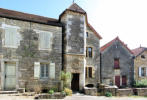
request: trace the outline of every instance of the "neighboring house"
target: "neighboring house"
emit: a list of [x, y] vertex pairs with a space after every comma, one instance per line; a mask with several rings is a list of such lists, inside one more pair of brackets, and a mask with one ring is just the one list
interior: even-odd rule
[[74, 3], [60, 15], [59, 20], [25, 13], [9, 10], [4, 9], [0, 8], [0, 90], [16, 90], [20, 88], [24, 88], [29, 91], [33, 91], [37, 88], [46, 89], [54, 87], [55, 88], [60, 89], [61, 84], [60, 75], [61, 69], [67, 72], [71, 72], [73, 77], [71, 83], [69, 87], [73, 90], [82, 90], [88, 84], [93, 84], [95, 87], [97, 82], [100, 82], [100, 58], [99, 45], [99, 41], [101, 37], [88, 22], [86, 12], [76, 4]]
[[124, 87], [131, 86], [133, 82], [133, 54], [131, 50], [130, 50], [118, 37], [101, 47], [100, 52], [101, 50], [101, 82], [106, 85], [117, 85], [119, 87]]
[[138, 47], [140, 48], [137, 48], [131, 51], [133, 52], [135, 57], [134, 62], [134, 78], [137, 82], [137, 80], [147, 79], [147, 48], [143, 47]]

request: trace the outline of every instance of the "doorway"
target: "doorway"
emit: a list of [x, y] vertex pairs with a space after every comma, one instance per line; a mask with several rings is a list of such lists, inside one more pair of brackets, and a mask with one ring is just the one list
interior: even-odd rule
[[79, 91], [79, 73], [73, 73], [72, 75], [71, 88], [73, 91]]
[[118, 87], [120, 87], [120, 76], [115, 76], [115, 85]]
[[4, 78], [5, 78], [4, 86], [4, 90], [15, 90], [16, 88], [16, 64], [15, 63], [11, 63], [5, 62], [5, 74]]

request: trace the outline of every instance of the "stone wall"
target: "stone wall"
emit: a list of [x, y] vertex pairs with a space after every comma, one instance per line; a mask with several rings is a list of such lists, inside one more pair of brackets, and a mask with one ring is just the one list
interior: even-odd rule
[[[4, 89], [4, 67], [3, 63], [8, 62], [16, 61], [17, 65], [17, 86], [15, 87], [20, 88], [24, 88], [33, 89], [34, 87], [34, 82], [36, 82], [36, 81], [40, 83], [43, 88], [43, 86], [47, 87], [58, 86], [60, 75], [60, 73], [62, 65], [62, 27], [53, 26], [24, 21], [8, 19], [6, 18], [0, 18], [0, 35], [1, 39], [0, 40], [0, 44], [1, 66], [0, 68], [3, 68], [3, 71], [0, 72], [1, 74], [1, 88]], [[56, 68], [55, 69], [55, 79], [34, 79], [34, 62], [49, 63], [55, 63]], [[18, 41], [19, 44], [17, 48], [13, 48], [5, 47], [3, 45], [4, 40], [4, 36], [5, 32], [4, 33], [3, 25], [7, 25], [11, 27], [18, 27], [18, 29], [17, 31], [20, 37], [17, 37]], [[51, 49], [49, 50], [39, 50], [39, 36], [38, 31], [44, 31], [51, 32], [52, 36], [51, 41]]]
[[[122, 45], [122, 43], [117, 40], [118, 41], [113, 42], [113, 44], [106, 49], [101, 53], [101, 79], [102, 83], [109, 85], [115, 85], [115, 76], [117, 75], [121, 76], [119, 77], [126, 76], [127, 78], [127, 86], [131, 86], [133, 82], [133, 58], [132, 60], [133, 55], [129, 52], [129, 50]], [[114, 59], [117, 58], [119, 59], [119, 62], [120, 68], [116, 70], [114, 68]], [[120, 80], [120, 84], [121, 86], [121, 82]]]
[[65, 26], [63, 34], [64, 36], [64, 46], [63, 44], [64, 52], [64, 69], [66, 72], [77, 73], [79, 74], [79, 86], [80, 90], [82, 90], [84, 89], [85, 81], [85, 56], [86, 42], [85, 35], [86, 30], [85, 15], [70, 11], [66, 11], [64, 15], [62, 15], [61, 21], [64, 25]]
[[133, 91], [130, 87], [130, 89], [118, 89], [116, 95], [119, 96], [132, 96], [133, 95]]
[[147, 50], [145, 51], [140, 55], [138, 56], [134, 59], [134, 76], [135, 80], [138, 80], [147, 79], [147, 78], [146, 74], [145, 76], [141, 76], [140, 78], [139, 73], [139, 67], [143, 67], [146, 68], [147, 66], [147, 58], [145, 57], [146, 58], [141, 58], [141, 55], [147, 55]]
[[87, 26], [88, 37], [86, 39], [86, 47], [91, 47], [92, 49], [92, 56], [93, 54], [92, 58], [86, 57], [86, 67], [93, 67], [94, 69], [94, 75], [93, 73], [94, 77], [90, 78], [86, 78], [85, 84], [94, 84], [95, 87], [96, 85], [97, 84], [95, 83], [100, 82], [100, 58], [99, 43], [99, 38], [93, 33], [91, 29]]
[[140, 96], [147, 96], [147, 88], [136, 88], [137, 95]]

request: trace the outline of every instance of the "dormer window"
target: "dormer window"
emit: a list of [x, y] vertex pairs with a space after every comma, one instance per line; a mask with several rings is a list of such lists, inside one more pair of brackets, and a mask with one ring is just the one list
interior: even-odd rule
[[145, 55], [141, 55], [141, 58], [144, 59], [145, 59]]

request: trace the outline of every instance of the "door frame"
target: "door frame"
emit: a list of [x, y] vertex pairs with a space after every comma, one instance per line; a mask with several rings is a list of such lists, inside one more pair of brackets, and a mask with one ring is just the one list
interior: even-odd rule
[[72, 88], [72, 86], [73, 74], [78, 74], [78, 79], [79, 77], [78, 82], [79, 80], [78, 85], [78, 92], [80, 89], [80, 73], [72, 73], [71, 86], [71, 90]]
[[3, 90], [4, 92], [5, 88], [5, 62], [11, 62], [16, 64], [16, 89], [20, 88], [19, 87], [18, 82], [18, 64], [19, 60], [17, 59], [11, 59], [13, 60], [6, 59], [2, 59], [0, 60], [1, 64], [1, 87], [0, 85], [1, 90]]

